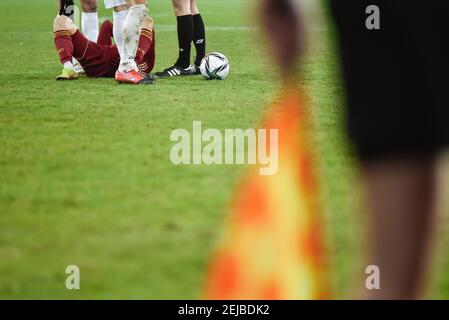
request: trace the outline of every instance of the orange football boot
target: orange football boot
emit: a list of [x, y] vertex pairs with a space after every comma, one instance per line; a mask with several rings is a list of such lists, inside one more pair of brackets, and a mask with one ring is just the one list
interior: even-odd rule
[[132, 70], [128, 72], [119, 72], [117, 69], [115, 76], [115, 80], [119, 82], [119, 83], [132, 84], [139, 84], [144, 78], [140, 72], [138, 71]]

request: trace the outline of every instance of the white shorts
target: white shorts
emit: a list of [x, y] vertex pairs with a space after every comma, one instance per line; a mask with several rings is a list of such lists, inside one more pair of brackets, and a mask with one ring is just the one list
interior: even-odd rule
[[107, 9], [111, 9], [118, 6], [127, 4], [126, 3], [126, 0], [104, 0], [105, 8]]

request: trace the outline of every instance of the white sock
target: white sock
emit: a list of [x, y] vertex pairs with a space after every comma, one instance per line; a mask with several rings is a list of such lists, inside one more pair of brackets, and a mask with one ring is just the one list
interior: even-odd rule
[[72, 70], [74, 70], [74, 66], [73, 66], [72, 62], [68, 61], [64, 63], [64, 68], [68, 68]]
[[98, 37], [99, 33], [99, 26], [98, 13], [96, 12], [83, 12], [81, 21], [82, 27], [82, 31], [86, 38], [91, 41], [93, 42], [97, 42]]
[[147, 6], [143, 5], [136, 5], [131, 7], [125, 20], [122, 31], [123, 41], [123, 45], [121, 55], [121, 60], [119, 68], [119, 72], [128, 72], [134, 69], [134, 70], [138, 71], [138, 69], [134, 59], [137, 51], [140, 34], [140, 30], [143, 20], [147, 15]]
[[121, 55], [123, 44], [123, 37], [122, 35], [123, 25], [128, 13], [128, 9], [124, 11], [118, 12], [113, 12], [113, 34], [114, 40]]

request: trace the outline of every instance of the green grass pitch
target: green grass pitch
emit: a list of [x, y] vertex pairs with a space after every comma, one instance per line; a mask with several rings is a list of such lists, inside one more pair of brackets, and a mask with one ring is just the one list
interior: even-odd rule
[[[204, 126], [221, 129], [255, 127], [267, 103], [275, 96], [279, 81], [272, 67], [263, 58], [264, 48], [260, 43], [248, 0], [198, 0], [207, 26], [208, 50], [223, 52], [230, 60], [231, 74], [225, 82], [210, 82], [198, 77], [162, 80], [154, 86], [119, 86], [111, 79], [81, 79], [76, 82], [57, 82], [53, 79], [61, 69], [53, 44], [52, 21], [56, 13], [56, 0], [1, 0], [0, 5], [0, 299], [36, 298], [65, 299], [98, 298], [191, 299], [200, 297], [205, 270], [212, 250], [221, 232], [226, 209], [243, 168], [238, 166], [195, 166], [175, 167], [169, 162], [170, 132], [176, 128], [191, 128], [193, 120], [201, 120]], [[342, 87], [337, 75], [335, 49], [328, 43], [321, 52], [305, 59], [304, 80], [310, 86], [315, 107], [312, 118], [316, 129], [316, 147], [321, 156], [321, 174], [324, 184], [328, 237], [332, 247], [331, 258], [336, 298], [349, 298], [354, 291], [353, 275], [364, 276], [362, 267], [364, 226], [352, 188], [356, 174], [350, 169], [354, 163], [341, 131], [343, 110]], [[157, 38], [157, 70], [167, 67], [175, 61], [177, 50], [175, 20], [169, 0], [150, 0], [150, 14], [155, 18]], [[449, 256], [448, 252], [437, 256], [428, 296], [449, 298]], [[81, 268], [81, 291], [70, 291], [65, 288], [65, 267], [73, 263]], [[441, 235], [438, 246], [442, 250], [449, 248], [449, 237]], [[100, 16], [111, 16], [99, 0]], [[448, 231], [448, 220], [442, 220], [441, 231]], [[331, 33], [322, 32], [325, 39], [331, 39]]]

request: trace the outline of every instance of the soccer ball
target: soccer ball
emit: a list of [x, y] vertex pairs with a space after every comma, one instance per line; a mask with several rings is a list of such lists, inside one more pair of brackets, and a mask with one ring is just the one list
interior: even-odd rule
[[226, 57], [220, 53], [214, 52], [207, 55], [202, 61], [200, 65], [200, 72], [206, 79], [211, 80], [224, 80], [228, 75], [230, 70], [230, 66], [228, 61]]

